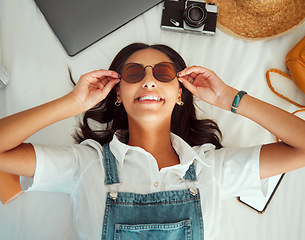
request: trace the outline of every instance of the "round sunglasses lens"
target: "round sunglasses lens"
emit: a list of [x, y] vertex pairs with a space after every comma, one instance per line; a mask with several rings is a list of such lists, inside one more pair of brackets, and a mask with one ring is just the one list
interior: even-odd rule
[[123, 68], [121, 72], [121, 75], [124, 81], [131, 83], [135, 83], [141, 81], [144, 76], [144, 69], [142, 65], [138, 64], [126, 64]]
[[176, 77], [177, 71], [175, 67], [172, 63], [162, 62], [157, 64], [156, 64], [154, 68], [154, 75], [156, 79], [162, 82], [167, 82], [171, 81]]

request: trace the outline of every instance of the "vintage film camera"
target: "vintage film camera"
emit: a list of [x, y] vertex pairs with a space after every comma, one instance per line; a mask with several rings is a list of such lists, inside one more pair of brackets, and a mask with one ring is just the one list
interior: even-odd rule
[[184, 32], [189, 32], [203, 34], [214, 35], [216, 30], [217, 12], [217, 6], [213, 4], [208, 4], [202, 0], [193, 1], [183, 0], [165, 0], [164, 4], [161, 24], [161, 28], [165, 30], [170, 30]]

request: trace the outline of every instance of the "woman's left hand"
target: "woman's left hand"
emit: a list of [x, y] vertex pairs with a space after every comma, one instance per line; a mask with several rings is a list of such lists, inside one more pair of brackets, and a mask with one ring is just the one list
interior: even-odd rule
[[232, 88], [227, 85], [212, 71], [208, 69], [204, 68], [200, 66], [191, 66], [178, 73], [178, 80], [191, 92], [197, 97], [204, 101], [216, 106], [227, 109], [227, 104], [231, 105], [232, 101], [233, 101], [232, 96], [236, 95], [236, 90]]

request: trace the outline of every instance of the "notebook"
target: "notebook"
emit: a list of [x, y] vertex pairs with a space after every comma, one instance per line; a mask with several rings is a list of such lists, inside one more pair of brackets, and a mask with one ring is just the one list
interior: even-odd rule
[[162, 0], [35, 0], [36, 3], [46, 20], [65, 49], [69, 56], [73, 56], [114, 31], [143, 13], [153, 7], [162, 2]]

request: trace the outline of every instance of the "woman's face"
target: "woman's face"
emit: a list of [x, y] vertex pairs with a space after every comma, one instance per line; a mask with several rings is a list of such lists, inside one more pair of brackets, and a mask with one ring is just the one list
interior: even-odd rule
[[[119, 86], [117, 89], [117, 99], [122, 102], [126, 110], [129, 122], [134, 121], [138, 123], [146, 123], [153, 122], [155, 123], [167, 120], [170, 123], [171, 114], [175, 105], [181, 97], [182, 90], [179, 86], [179, 83], [177, 78], [169, 82], [161, 82], [154, 78], [151, 67], [147, 67], [145, 70], [145, 76], [140, 82], [134, 83], [128, 83], [123, 80], [122, 79]], [[125, 64], [130, 63], [137, 63], [143, 65], [144, 67], [149, 65], [154, 67], [157, 63], [164, 62], [172, 62], [170, 58], [166, 54], [154, 49], [146, 49], [144, 50], [140, 50], [131, 55], [127, 60]]]

